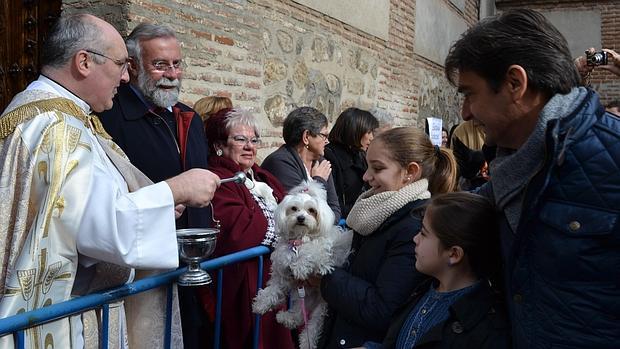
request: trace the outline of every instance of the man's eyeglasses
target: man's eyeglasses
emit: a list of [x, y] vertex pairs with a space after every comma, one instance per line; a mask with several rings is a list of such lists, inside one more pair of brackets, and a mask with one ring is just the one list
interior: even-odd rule
[[123, 60], [116, 59], [95, 51], [87, 49], [85, 49], [85, 51], [91, 54], [97, 55], [110, 60], [111, 61], [121, 68], [121, 75], [125, 73], [127, 71], [128, 63], [129, 62], [127, 59]]
[[257, 146], [261, 144], [261, 140], [259, 137], [255, 137], [249, 138], [245, 136], [240, 135], [234, 136], [230, 137], [230, 139], [232, 139], [233, 144], [237, 145], [238, 146], [245, 146], [248, 144], [250, 144], [254, 146]]
[[162, 72], [164, 73], [172, 69], [176, 70], [177, 71], [182, 71], [186, 67], [184, 62], [182, 60], [178, 60], [171, 63], [170, 63], [166, 61], [156, 61], [152, 63], [152, 67], [153, 66], [155, 71]]

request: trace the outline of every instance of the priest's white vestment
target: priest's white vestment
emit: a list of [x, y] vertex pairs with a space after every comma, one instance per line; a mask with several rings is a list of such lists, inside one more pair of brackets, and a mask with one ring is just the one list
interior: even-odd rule
[[[170, 269], [179, 266], [175, 229], [174, 204], [171, 190], [165, 182], [132, 189], [118, 165], [110, 160], [115, 155], [128, 163], [121, 150], [109, 138], [96, 117], [91, 117], [88, 104], [52, 80], [42, 76], [24, 91], [16, 96], [0, 118], [0, 278], [0, 318], [58, 303], [72, 298], [78, 264], [83, 268], [106, 263], [119, 266], [119, 270], [130, 270], [129, 281], [133, 276], [133, 269]], [[81, 321], [64, 319], [30, 329], [26, 333], [26, 346], [32, 348], [69, 348], [82, 347], [87, 333], [81, 336]], [[13, 347], [13, 339], [11, 335], [0, 338], [0, 348]], [[154, 314], [157, 319], [164, 314]], [[104, 282], [110, 278], [100, 277]]]

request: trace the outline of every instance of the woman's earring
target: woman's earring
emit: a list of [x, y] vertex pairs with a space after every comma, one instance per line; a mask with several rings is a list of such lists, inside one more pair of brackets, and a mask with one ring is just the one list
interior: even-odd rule
[[217, 149], [216, 151], [216, 155], [218, 156], [222, 156], [223, 152], [221, 149]]
[[305, 146], [306, 149], [309, 149], [309, 145], [307, 143]]
[[407, 177], [407, 181], [411, 181], [411, 177], [409, 174]]

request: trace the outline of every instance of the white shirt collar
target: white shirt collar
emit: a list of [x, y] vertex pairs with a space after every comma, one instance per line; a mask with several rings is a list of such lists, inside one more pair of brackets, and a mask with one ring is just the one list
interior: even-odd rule
[[90, 106], [84, 101], [71, 92], [61, 85], [43, 75], [39, 75], [39, 78], [28, 85], [27, 90], [33, 90], [33, 89], [46, 91], [60, 96], [69, 99], [78, 105], [82, 109], [84, 110], [86, 114], [90, 114], [91, 110]]

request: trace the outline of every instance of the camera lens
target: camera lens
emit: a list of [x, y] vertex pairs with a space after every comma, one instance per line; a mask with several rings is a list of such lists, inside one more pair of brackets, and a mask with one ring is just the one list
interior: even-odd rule
[[602, 64], [603, 60], [603, 55], [600, 53], [595, 53], [593, 57], [593, 62], [598, 65]]

